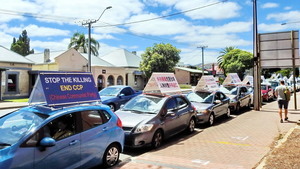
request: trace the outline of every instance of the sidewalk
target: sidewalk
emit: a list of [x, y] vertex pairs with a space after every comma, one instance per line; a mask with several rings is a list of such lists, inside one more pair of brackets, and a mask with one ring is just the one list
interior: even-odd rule
[[[190, 136], [178, 136], [171, 140], [167, 140], [165, 144], [160, 149], [149, 151], [131, 158], [124, 161], [118, 166], [114, 167], [116, 169], [138, 169], [142, 168], [161, 169], [192, 169], [199, 168], [208, 169], [212, 168], [217, 169], [251, 169], [257, 167], [262, 162], [264, 158], [281, 139], [292, 131], [297, 126], [297, 122], [300, 118], [300, 112], [294, 109], [293, 97], [291, 100], [289, 107], [289, 122], [280, 123], [279, 116], [277, 110], [277, 101], [275, 101], [268, 103], [262, 107], [261, 111], [248, 111], [236, 116], [232, 115], [232, 119], [228, 120], [221, 119], [217, 124], [211, 127], [205, 128], [200, 133], [199, 131]], [[300, 94], [297, 92], [297, 105], [300, 105]]]
[[24, 107], [29, 105], [29, 103], [25, 102], [7, 102], [4, 101], [0, 102], [0, 109], [8, 109], [19, 108]]

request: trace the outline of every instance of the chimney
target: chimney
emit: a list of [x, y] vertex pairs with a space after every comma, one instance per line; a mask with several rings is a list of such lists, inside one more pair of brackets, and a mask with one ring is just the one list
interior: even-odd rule
[[45, 49], [44, 52], [44, 63], [50, 62], [50, 50], [49, 49]]
[[132, 54], [137, 55], [137, 52], [136, 51], [132, 51]]

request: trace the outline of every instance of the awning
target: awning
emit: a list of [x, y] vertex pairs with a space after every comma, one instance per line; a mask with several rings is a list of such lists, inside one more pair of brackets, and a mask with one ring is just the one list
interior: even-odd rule
[[143, 75], [143, 72], [141, 71], [134, 71], [133, 74], [136, 75]]

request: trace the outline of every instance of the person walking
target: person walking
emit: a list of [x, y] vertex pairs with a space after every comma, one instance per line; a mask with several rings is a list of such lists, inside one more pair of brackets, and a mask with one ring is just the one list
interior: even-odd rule
[[285, 116], [284, 120], [287, 121], [288, 119], [288, 105], [290, 98], [290, 93], [286, 93], [287, 90], [289, 90], [287, 86], [285, 86], [285, 83], [282, 79], [280, 82], [280, 85], [275, 88], [275, 94], [277, 98], [279, 109], [278, 113], [279, 113], [280, 118], [280, 122], [283, 123], [282, 114], [282, 108], [284, 108], [284, 118]]

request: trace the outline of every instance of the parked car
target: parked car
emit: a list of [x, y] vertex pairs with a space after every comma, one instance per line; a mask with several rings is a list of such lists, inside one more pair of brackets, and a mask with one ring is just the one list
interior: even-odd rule
[[250, 92], [251, 104], [253, 107], [254, 103], [254, 87], [250, 85], [246, 85], [247, 90]]
[[132, 98], [142, 93], [142, 91], [137, 91], [133, 90], [130, 86], [118, 85], [114, 85], [116, 86], [110, 86], [103, 89], [99, 92], [99, 93], [102, 103], [107, 105], [112, 109], [110, 110], [115, 111], [119, 109], [121, 105], [126, 103], [127, 102]]
[[265, 101], [270, 101], [271, 99], [274, 100], [275, 98], [275, 91], [272, 89], [271, 84], [261, 84], [261, 92], [262, 100]]
[[230, 99], [230, 108], [232, 112], [239, 112], [241, 108], [246, 107], [250, 108], [251, 106], [251, 94], [246, 87], [247, 86], [235, 85], [225, 85], [220, 87], [220, 91], [227, 95]]
[[162, 145], [163, 140], [181, 132], [185, 130], [191, 133], [194, 131], [196, 119], [195, 115], [195, 109], [192, 105], [184, 95], [175, 95], [165, 96], [157, 95], [143, 94], [133, 98], [128, 102], [120, 109], [114, 112], [119, 116], [123, 123], [123, 128], [125, 132], [125, 145], [132, 148], [143, 147], [149, 145], [153, 148], [156, 148]]
[[119, 156], [123, 149], [124, 141], [124, 133], [120, 119], [113, 113], [107, 105], [96, 103], [80, 104], [75, 105], [50, 107], [43, 104], [25, 107], [0, 117], [0, 129], [1, 133], [0, 142], [0, 155], [1, 153], [0, 164], [1, 168], [10, 169], [22, 168], [23, 169], [42, 169], [65, 168], [89, 168], [100, 165], [110, 167], [118, 163]]
[[197, 116], [197, 123], [203, 124], [207, 124], [210, 126], [214, 124], [215, 120], [215, 118], [225, 115], [230, 118], [230, 110], [229, 106], [230, 100], [225, 94], [219, 91], [200, 90], [202, 91], [198, 91], [187, 93], [187, 97], [191, 103], [195, 106], [197, 113], [196, 118]]

